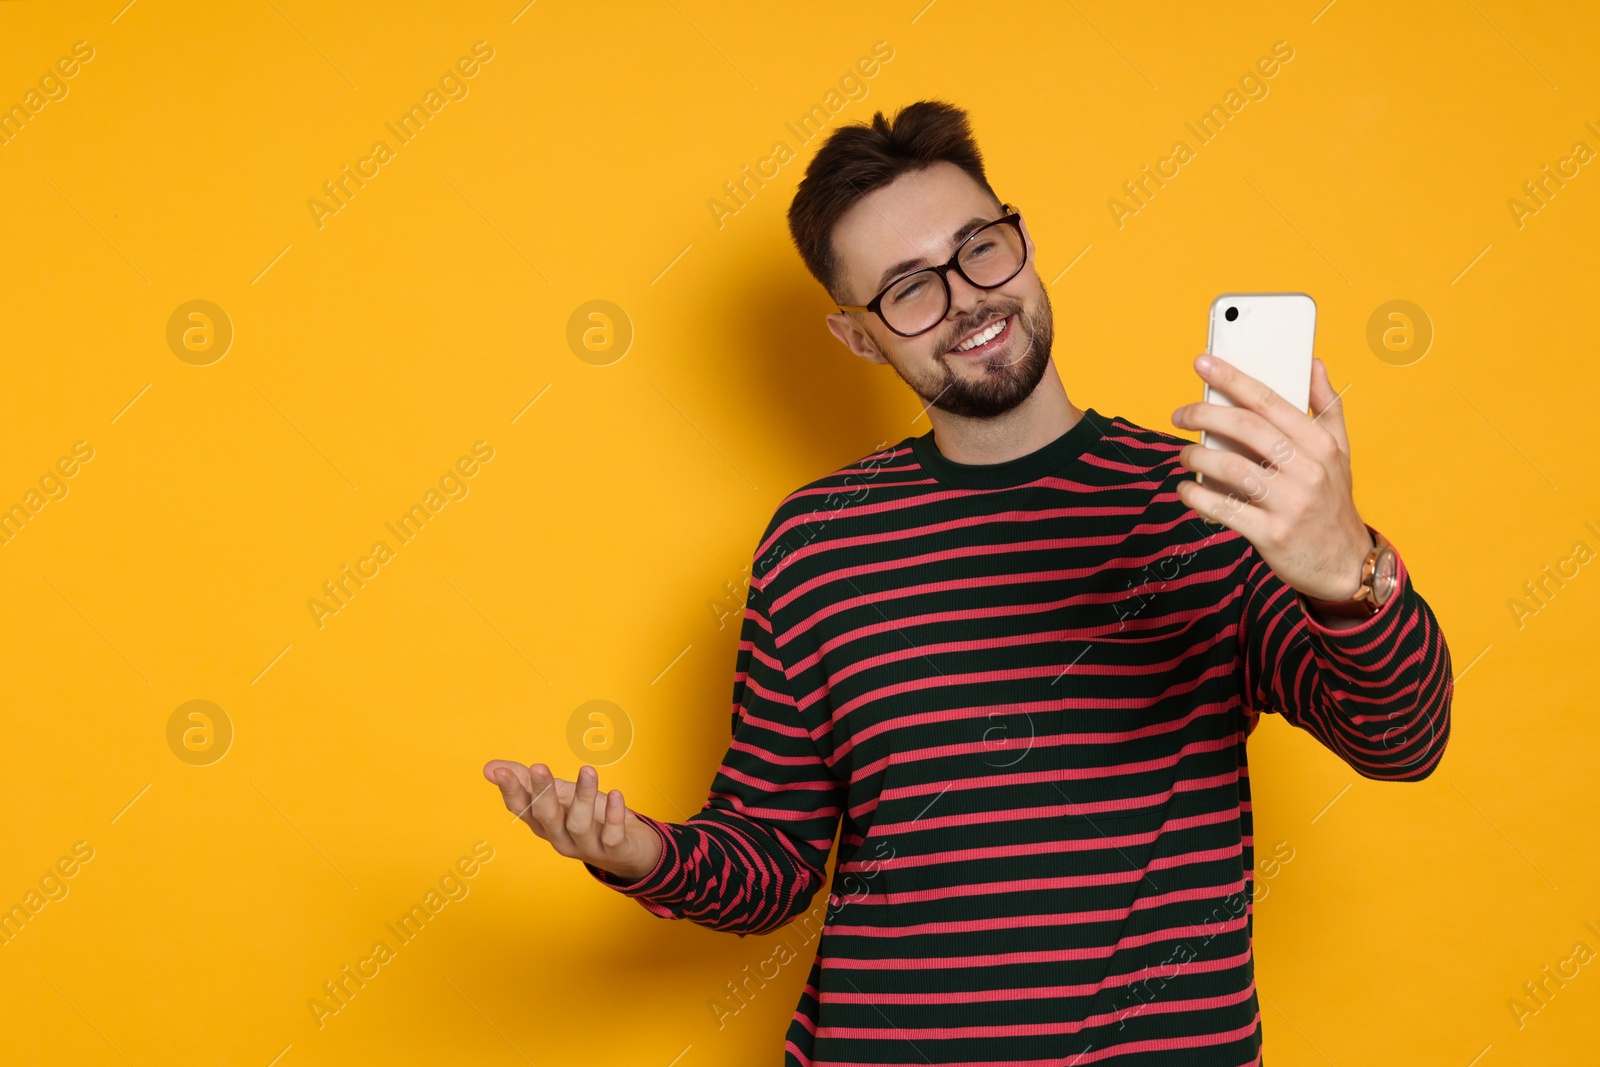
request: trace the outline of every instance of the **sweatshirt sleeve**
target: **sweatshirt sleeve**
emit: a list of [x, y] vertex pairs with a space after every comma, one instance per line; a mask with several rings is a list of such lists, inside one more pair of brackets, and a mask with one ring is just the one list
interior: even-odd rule
[[1362, 776], [1380, 780], [1413, 781], [1427, 778], [1441, 758], [1449, 738], [1453, 677], [1450, 654], [1438, 621], [1411, 581], [1403, 556], [1399, 558], [1396, 591], [1377, 613], [1350, 629], [1331, 629], [1312, 618], [1295, 590], [1282, 581], [1250, 546], [1246, 558], [1248, 573], [1240, 625], [1249, 730], [1253, 730], [1262, 711], [1281, 713], [1292, 725], [1309, 732]]
[[662, 837], [663, 851], [655, 869], [633, 883], [585, 863], [594, 878], [639, 902], [653, 914], [743, 935], [777, 930], [803, 912], [826, 878], [826, 864], [838, 827], [846, 790], [820, 755], [812, 730], [826, 730], [827, 720], [807, 726], [778, 653], [763, 594], [753, 580], [747, 599], [735, 669], [731, 743], [713, 779], [704, 809], [680, 823], [665, 823], [635, 813]]

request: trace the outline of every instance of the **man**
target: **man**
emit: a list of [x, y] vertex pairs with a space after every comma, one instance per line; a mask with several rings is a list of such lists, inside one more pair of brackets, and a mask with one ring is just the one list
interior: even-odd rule
[[1448, 742], [1452, 673], [1445, 639], [1404, 564], [1355, 510], [1342, 406], [1320, 360], [1314, 368], [1311, 417], [1218, 360], [1196, 359], [1198, 373], [1242, 406], [1185, 405], [1173, 424], [1221, 433], [1254, 448], [1261, 463], [1072, 405], [1051, 361], [1052, 313], [1025, 221], [992, 193], [962, 110], [932, 101], [834, 132], [809, 166], [788, 215], [804, 263], [840, 305], [827, 326], [858, 357], [891, 366], [924, 401], [932, 428], [799, 489], [782, 502], [756, 549], [736, 671], [731, 743], [702, 812], [671, 824], [628, 810], [619, 790], [600, 794], [593, 766], [564, 782], [543, 765], [493, 760], [483, 770], [541, 838], [653, 913], [741, 934], [775, 931], [804, 911], [821, 887], [837, 829], [838, 860], [817, 956], [787, 1034], [786, 1063], [1232, 1065], [1260, 1063], [1262, 1038], [1251, 945], [1254, 854], [1246, 740], [1262, 712], [1282, 713], [1367, 778], [1413, 782], [1430, 774]]

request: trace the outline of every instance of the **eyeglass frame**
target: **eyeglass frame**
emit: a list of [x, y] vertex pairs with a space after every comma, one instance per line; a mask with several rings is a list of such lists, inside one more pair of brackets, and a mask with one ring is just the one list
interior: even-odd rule
[[[876, 315], [888, 330], [902, 337], [916, 337], [933, 330], [949, 311], [953, 296], [947, 276], [952, 269], [972, 287], [982, 290], [992, 290], [1004, 285], [1016, 277], [1027, 264], [1029, 257], [1027, 237], [1021, 226], [1021, 214], [1010, 203], [1002, 203], [1001, 208], [1007, 213], [998, 218], [985, 223], [966, 237], [956, 248], [951, 258], [944, 264], [918, 268], [892, 280], [866, 305], [838, 305], [839, 312], [870, 312]], [[891, 289], [917, 274], [931, 271], [939, 277], [946, 293], [946, 306], [943, 313], [926, 327], [913, 333], [905, 333], [890, 325], [881, 310], [881, 302]], [[1023, 255], [1016, 271], [1005, 279], [992, 285], [982, 285], [972, 280], [960, 266], [959, 258], [967, 244], [986, 230], [1001, 223], [1006, 223], [1016, 229], [1023, 246]]]

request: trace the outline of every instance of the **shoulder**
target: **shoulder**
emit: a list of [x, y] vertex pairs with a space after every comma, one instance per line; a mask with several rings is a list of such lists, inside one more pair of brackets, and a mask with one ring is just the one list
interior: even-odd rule
[[900, 497], [925, 490], [932, 482], [914, 454], [913, 438], [908, 437], [895, 444], [883, 443], [873, 452], [793, 490], [780, 501], [766, 527], [754, 554], [752, 576], [761, 578], [792, 552], [837, 532], [837, 519], [861, 509], [868, 501]]
[[1195, 479], [1195, 472], [1178, 461], [1181, 450], [1197, 442], [1168, 432], [1151, 429], [1122, 417], [1107, 417], [1104, 433], [1094, 450], [1095, 462], [1126, 477], [1129, 488], [1137, 487], [1137, 499], [1142, 509], [1140, 521], [1148, 530], [1158, 531], [1183, 550], [1182, 561], [1192, 560], [1194, 552], [1205, 551], [1210, 562], [1217, 566], [1229, 566], [1240, 560], [1258, 560], [1253, 545], [1233, 528], [1204, 518], [1178, 497], [1177, 482]]
[[1099, 462], [1112, 465], [1131, 474], [1142, 473], [1164, 480], [1169, 477], [1189, 473], [1178, 461], [1178, 453], [1186, 446], [1195, 442], [1171, 433], [1149, 428], [1122, 416], [1102, 416], [1103, 427], [1102, 436], [1091, 451]]

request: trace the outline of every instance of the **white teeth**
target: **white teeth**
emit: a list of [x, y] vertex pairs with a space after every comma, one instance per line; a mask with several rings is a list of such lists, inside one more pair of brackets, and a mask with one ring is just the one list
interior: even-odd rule
[[966, 351], [988, 342], [1004, 330], [1006, 319], [993, 323], [990, 327], [957, 346], [956, 351]]

